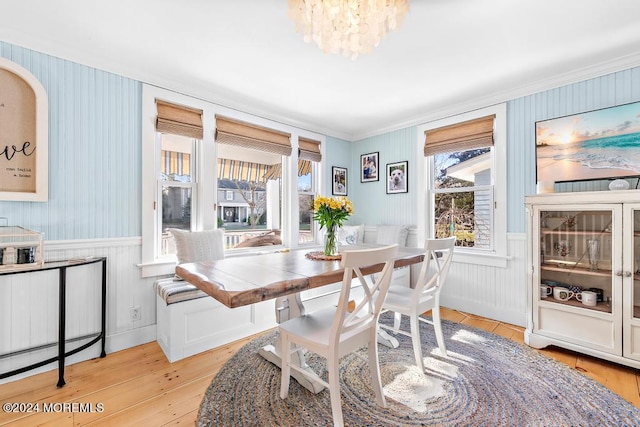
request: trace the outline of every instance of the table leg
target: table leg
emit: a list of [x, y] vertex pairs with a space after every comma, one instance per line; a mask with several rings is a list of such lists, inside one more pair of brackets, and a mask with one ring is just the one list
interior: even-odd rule
[[[276, 317], [277, 323], [281, 323], [304, 314], [304, 306], [301, 301], [299, 293], [278, 298], [276, 298]], [[272, 345], [267, 345], [259, 350], [259, 354], [268, 361], [281, 368], [280, 343], [280, 338], [278, 334], [277, 342]], [[308, 390], [315, 394], [323, 390], [324, 386], [319, 382], [308, 378], [295, 370], [291, 370], [291, 376], [300, 384]], [[309, 376], [319, 378], [318, 376], [306, 363], [303, 349], [299, 348], [296, 352], [292, 354], [291, 361], [298, 366], [305, 370]]]

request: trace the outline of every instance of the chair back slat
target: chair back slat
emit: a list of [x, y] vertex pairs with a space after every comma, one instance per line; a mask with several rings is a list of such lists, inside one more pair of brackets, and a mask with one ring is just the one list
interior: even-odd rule
[[453, 256], [456, 237], [442, 239], [427, 239], [425, 242], [425, 257], [416, 285], [415, 292], [419, 295], [412, 300], [417, 304], [421, 298], [439, 294], [446, 280]]
[[[332, 328], [332, 335], [338, 341], [341, 335], [368, 327], [372, 322], [376, 322], [382, 308], [382, 304], [389, 288], [394, 263], [398, 250], [398, 244], [380, 248], [360, 250], [345, 251], [342, 255], [342, 264], [345, 269], [343, 277], [342, 286], [335, 319]], [[360, 283], [364, 292], [363, 299], [357, 303], [352, 313], [347, 312], [347, 307], [350, 297], [350, 292], [354, 275]], [[384, 263], [382, 271], [376, 276], [375, 280], [368, 282], [362, 273], [361, 268]]]

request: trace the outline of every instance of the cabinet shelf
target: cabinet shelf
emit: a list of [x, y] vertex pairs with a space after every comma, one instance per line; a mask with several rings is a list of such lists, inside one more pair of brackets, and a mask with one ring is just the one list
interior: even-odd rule
[[579, 230], [557, 229], [540, 229], [540, 234], [545, 235], [574, 235], [579, 236], [594, 235], [611, 236], [611, 231], [595, 230]]
[[[549, 262], [540, 265], [540, 270], [562, 272], [585, 275], [604, 277], [611, 277], [612, 273], [610, 270], [604, 270], [592, 271], [587, 268], [581, 267], [577, 267], [574, 263], [565, 261], [558, 261], [558, 263]], [[567, 265], [567, 267], [560, 267], [558, 264]]]
[[[587, 310], [602, 312], [606, 313], [610, 313], [612, 312], [610, 304], [605, 302], [600, 302], [595, 306], [587, 306], [576, 300], [572, 299], [565, 301], [557, 300], [552, 297], [548, 297], [540, 300], [542, 302], [540, 303], [560, 304], [560, 305], [576, 307]], [[640, 312], [640, 307], [637, 307], [639, 310]]]

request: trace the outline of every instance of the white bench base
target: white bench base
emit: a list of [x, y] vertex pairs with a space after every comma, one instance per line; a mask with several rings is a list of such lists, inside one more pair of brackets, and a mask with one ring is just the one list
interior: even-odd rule
[[230, 309], [209, 296], [168, 304], [161, 296], [156, 293], [157, 307], [157, 340], [169, 362], [174, 362], [207, 350], [218, 347], [277, 326], [275, 319], [275, 304], [273, 300], [238, 308]]

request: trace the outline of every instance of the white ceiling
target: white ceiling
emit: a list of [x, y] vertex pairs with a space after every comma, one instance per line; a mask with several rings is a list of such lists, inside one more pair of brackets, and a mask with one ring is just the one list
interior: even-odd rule
[[98, 1], [74, 0], [0, 0], [0, 40], [195, 96], [220, 104], [314, 131], [352, 140], [496, 103], [566, 83], [640, 65], [640, 0], [412, 0], [408, 16], [399, 30], [388, 35], [372, 53], [353, 60], [339, 55], [324, 54], [313, 44], [306, 44], [288, 17], [287, 0], [120, 0]]

